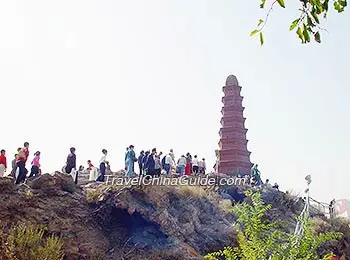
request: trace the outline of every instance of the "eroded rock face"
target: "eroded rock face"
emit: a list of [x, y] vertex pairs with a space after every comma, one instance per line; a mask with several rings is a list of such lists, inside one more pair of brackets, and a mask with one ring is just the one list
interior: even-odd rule
[[[222, 202], [235, 202], [244, 200], [243, 192], [250, 187], [241, 187], [226, 190], [228, 196], [221, 196], [214, 192], [200, 187], [142, 186], [122, 187], [107, 187], [101, 184], [91, 183], [81, 187], [74, 184], [72, 178], [66, 174], [56, 173], [52, 175], [45, 174], [27, 181], [27, 185], [14, 185], [12, 179], [6, 178], [0, 178], [0, 219], [5, 231], [13, 224], [24, 223], [39, 225], [44, 225], [48, 227], [47, 235], [54, 234], [62, 237], [64, 243], [65, 259], [96, 260], [103, 259], [154, 260], [201, 259], [207, 253], [219, 250], [235, 242], [236, 235], [232, 227], [235, 222], [236, 216], [226, 212], [221, 208]], [[272, 205], [272, 209], [268, 217], [273, 220], [280, 219], [288, 221], [288, 229], [292, 230], [295, 226], [295, 216], [300, 213], [303, 206], [302, 202], [292, 199], [281, 192], [271, 189], [260, 189], [264, 202]], [[343, 240], [342, 249], [347, 241]]]
[[[158, 259], [149, 256], [165, 258], [172, 256], [172, 259], [202, 259], [202, 255], [214, 250], [219, 250], [225, 245], [231, 245], [234, 236], [232, 225], [224, 216], [217, 206], [219, 197], [208, 198], [201, 196], [190, 196], [179, 188], [160, 186], [154, 187], [148, 186], [146, 187], [132, 187], [125, 189], [110, 191], [105, 195], [103, 200], [95, 204], [94, 218], [99, 222], [106, 231], [109, 237], [113, 234], [121, 234], [117, 239], [112, 239], [118, 250], [114, 248], [110, 256], [112, 260], [122, 253], [132, 250], [139, 252], [129, 259]], [[127, 245], [121, 250], [120, 245]]]
[[0, 190], [1, 197], [0, 206], [0, 217], [2, 225], [5, 229], [15, 224], [24, 223], [38, 225], [44, 225], [48, 227], [47, 235], [54, 234], [62, 237], [64, 244], [64, 249], [67, 260], [74, 259], [89, 259], [96, 256], [105, 257], [109, 242], [102, 232], [96, 227], [97, 225], [90, 216], [91, 211], [89, 206], [86, 201], [83, 191], [75, 186], [71, 177], [64, 174], [56, 174], [53, 176], [45, 174], [28, 182], [28, 185], [14, 185], [12, 179], [0, 178], [0, 187], [6, 187]]

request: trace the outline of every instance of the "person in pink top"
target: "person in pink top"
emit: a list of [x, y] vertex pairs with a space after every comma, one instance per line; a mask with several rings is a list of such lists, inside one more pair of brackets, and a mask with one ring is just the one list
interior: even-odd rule
[[35, 176], [39, 175], [40, 171], [40, 152], [38, 151], [33, 155], [35, 156], [32, 161], [31, 163], [32, 167], [31, 168], [31, 172], [29, 178]]

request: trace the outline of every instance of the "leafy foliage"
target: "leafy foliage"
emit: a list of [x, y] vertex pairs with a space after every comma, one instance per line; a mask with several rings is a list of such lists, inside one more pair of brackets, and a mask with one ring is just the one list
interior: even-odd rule
[[24, 259], [29, 260], [63, 260], [64, 256], [62, 248], [63, 244], [59, 238], [54, 236], [51, 236], [46, 239], [43, 238], [44, 233], [45, 229], [39, 227], [19, 225], [18, 227], [13, 227], [8, 235], [2, 232], [0, 234], [0, 260], [20, 260]]
[[[330, 7], [328, 6], [332, 5], [334, 10], [340, 13], [344, 12], [345, 8], [347, 5], [347, 0], [300, 0], [300, 7], [299, 9], [300, 13], [299, 17], [292, 22], [289, 28], [290, 31], [295, 31], [297, 35], [300, 39], [303, 44], [309, 43], [313, 40], [318, 43], [321, 43], [321, 36], [320, 31], [324, 30], [321, 26], [320, 19], [326, 19]], [[259, 33], [260, 43], [262, 46], [264, 43], [263, 30], [268, 20], [269, 16], [275, 5], [279, 6], [281, 8], [287, 8], [283, 0], [273, 0], [266, 15], [265, 20], [259, 18], [258, 24], [256, 29], [252, 31], [250, 35], [253, 36]], [[260, 0], [260, 8], [265, 9], [267, 0]]]
[[[307, 223], [304, 236], [300, 238], [298, 245], [295, 235], [281, 230], [281, 223], [274, 221], [269, 221], [265, 218], [271, 206], [263, 203], [260, 193], [250, 191], [246, 191], [248, 201], [234, 207], [233, 212], [239, 216], [237, 220], [239, 232], [237, 238], [238, 246], [233, 248], [228, 246], [221, 251], [208, 254], [205, 258], [209, 260], [225, 259], [228, 260], [239, 259], [262, 260], [320, 260], [316, 250], [322, 245], [328, 241], [341, 238], [342, 234], [333, 232], [323, 233], [318, 235], [311, 231], [309, 222]], [[330, 254], [323, 256], [322, 260], [328, 259], [333, 255]]]

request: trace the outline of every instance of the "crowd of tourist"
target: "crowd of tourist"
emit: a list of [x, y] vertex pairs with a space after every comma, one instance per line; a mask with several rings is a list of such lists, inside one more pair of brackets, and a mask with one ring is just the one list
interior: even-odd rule
[[168, 178], [174, 170], [179, 176], [188, 175], [192, 175], [205, 174], [206, 170], [206, 163], [203, 157], [200, 161], [197, 155], [193, 156], [189, 153], [180, 156], [177, 161], [176, 161], [173, 149], [170, 149], [169, 153], [163, 155], [162, 151], [158, 153], [156, 148], [146, 151], [146, 153], [143, 149], [137, 159], [133, 150], [133, 146], [130, 146], [127, 150], [125, 158], [126, 166], [125, 170], [127, 171], [126, 176], [131, 177], [134, 171], [133, 162], [137, 162], [139, 170], [138, 173], [139, 175], [160, 176], [162, 171]]
[[[156, 148], [144, 151], [143, 149], [137, 157], [132, 144], [126, 148], [125, 157], [125, 177], [130, 178], [136, 175], [143, 175], [159, 177], [162, 173], [169, 178], [173, 172], [176, 176], [205, 175], [207, 170], [205, 158], [199, 159], [197, 155], [192, 156], [190, 153], [183, 155], [176, 159], [173, 148], [167, 153], [157, 152]], [[6, 176], [12, 176], [17, 184], [23, 183], [28, 178], [34, 177], [41, 174], [40, 157], [40, 151], [35, 151], [33, 159], [30, 164], [30, 173], [27, 169], [27, 161], [29, 157], [29, 143], [25, 142], [23, 147], [18, 148], [11, 165], [11, 170], [9, 173], [5, 149], [0, 152], [0, 177]], [[89, 181], [105, 182], [105, 174], [112, 174], [109, 162], [107, 159], [108, 151], [103, 148], [101, 158], [98, 163], [98, 167], [94, 166], [91, 160], [87, 161], [87, 169], [89, 173]], [[71, 147], [65, 165], [62, 169], [63, 172], [71, 175], [75, 183], [78, 184], [78, 173], [83, 171], [84, 167], [80, 166], [77, 170], [75, 147]], [[249, 176], [249, 184], [253, 186], [259, 186], [263, 185], [278, 189], [276, 182], [272, 187], [267, 179], [264, 184], [261, 179], [261, 174], [256, 163], [253, 167]], [[135, 172], [135, 163], [139, 168]]]
[[[16, 185], [25, 181], [28, 171], [26, 167], [27, 162], [29, 155], [29, 143], [25, 142], [23, 146], [17, 149], [17, 153], [15, 154], [11, 164], [12, 169], [11, 169], [10, 173], [6, 174], [8, 169], [6, 154], [6, 151], [2, 149], [0, 156], [0, 177], [7, 175], [14, 177]], [[30, 175], [27, 177], [32, 177], [37, 175], [41, 173], [40, 168], [40, 152], [38, 151], [34, 154], [34, 158], [31, 163], [31, 168]]]
[[[143, 151], [143, 149], [137, 157], [133, 147], [135, 146], [131, 145], [126, 149], [125, 158], [125, 177], [132, 178], [135, 174], [139, 175], [160, 176], [162, 172], [169, 177], [172, 172], [176, 172], [179, 176], [188, 175], [206, 174], [206, 163], [203, 157], [200, 161], [197, 155], [192, 156], [190, 153], [180, 156], [176, 162], [174, 153], [172, 149], [164, 155], [155, 148], [151, 150]], [[0, 177], [7, 176], [12, 176], [17, 184], [23, 183], [28, 178], [34, 177], [41, 174], [40, 157], [40, 151], [35, 152], [34, 157], [30, 165], [30, 173], [27, 169], [27, 161], [29, 157], [29, 143], [25, 142], [22, 148], [18, 148], [11, 165], [11, 170], [8, 174], [8, 167], [5, 149], [1, 150], [0, 159]], [[94, 166], [91, 160], [87, 160], [87, 169], [89, 172], [89, 181], [104, 182], [106, 173], [111, 174], [110, 164], [107, 159], [108, 151], [103, 148], [101, 159], [99, 160], [98, 167]], [[76, 149], [71, 146], [65, 165], [62, 169], [62, 172], [70, 174], [73, 178], [76, 185], [78, 181], [78, 172], [80, 172], [85, 168], [81, 166], [77, 170], [76, 157]], [[135, 172], [135, 162], [138, 166], [138, 173]]]
[[[142, 150], [138, 156], [136, 154], [134, 150], [134, 146], [132, 145], [126, 148], [125, 157], [125, 177], [130, 178], [136, 175], [143, 175], [159, 177], [163, 173], [166, 177], [170, 177], [173, 172], [178, 176], [186, 176], [195, 175], [193, 176], [205, 175], [207, 170], [205, 158], [199, 159], [197, 155], [193, 156], [189, 153], [181, 155], [176, 159], [173, 149], [165, 154], [158, 152], [156, 148], [149, 150]], [[33, 159], [30, 164], [30, 173], [27, 169], [27, 161], [29, 157], [29, 143], [25, 142], [23, 147], [18, 148], [11, 165], [11, 170], [9, 173], [5, 149], [0, 152], [0, 177], [6, 176], [12, 176], [17, 184], [23, 183], [28, 178], [34, 177], [41, 174], [40, 157], [40, 151], [35, 151]], [[102, 148], [101, 157], [98, 163], [98, 167], [94, 166], [91, 160], [87, 160], [87, 170], [89, 174], [89, 181], [105, 182], [105, 174], [112, 174], [109, 162], [107, 159], [108, 151]], [[70, 174], [77, 185], [78, 182], [78, 173], [83, 171], [85, 167], [81, 166], [77, 169], [76, 158], [76, 149], [72, 146], [67, 157], [65, 166], [62, 168], [62, 172]], [[253, 186], [268, 186], [277, 189], [279, 188], [277, 182], [272, 186], [267, 179], [265, 183], [262, 182], [260, 172], [256, 163], [251, 170], [249, 177], [249, 184]], [[135, 163], [139, 167], [135, 172]]]

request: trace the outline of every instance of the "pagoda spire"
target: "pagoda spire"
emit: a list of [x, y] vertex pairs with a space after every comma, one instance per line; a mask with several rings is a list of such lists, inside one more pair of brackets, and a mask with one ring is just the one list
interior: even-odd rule
[[224, 97], [222, 98], [223, 106], [221, 111], [222, 115], [221, 124], [222, 126], [219, 132], [220, 138], [219, 144], [218, 161], [217, 169], [218, 173], [233, 174], [239, 173], [240, 175], [249, 174], [252, 167], [252, 164], [250, 160], [250, 153], [247, 148], [248, 141], [246, 137], [247, 130], [245, 127], [245, 119], [243, 115], [244, 108], [242, 105], [243, 98], [240, 93], [241, 89], [237, 79], [233, 74], [227, 77], [225, 86], [223, 87]]

